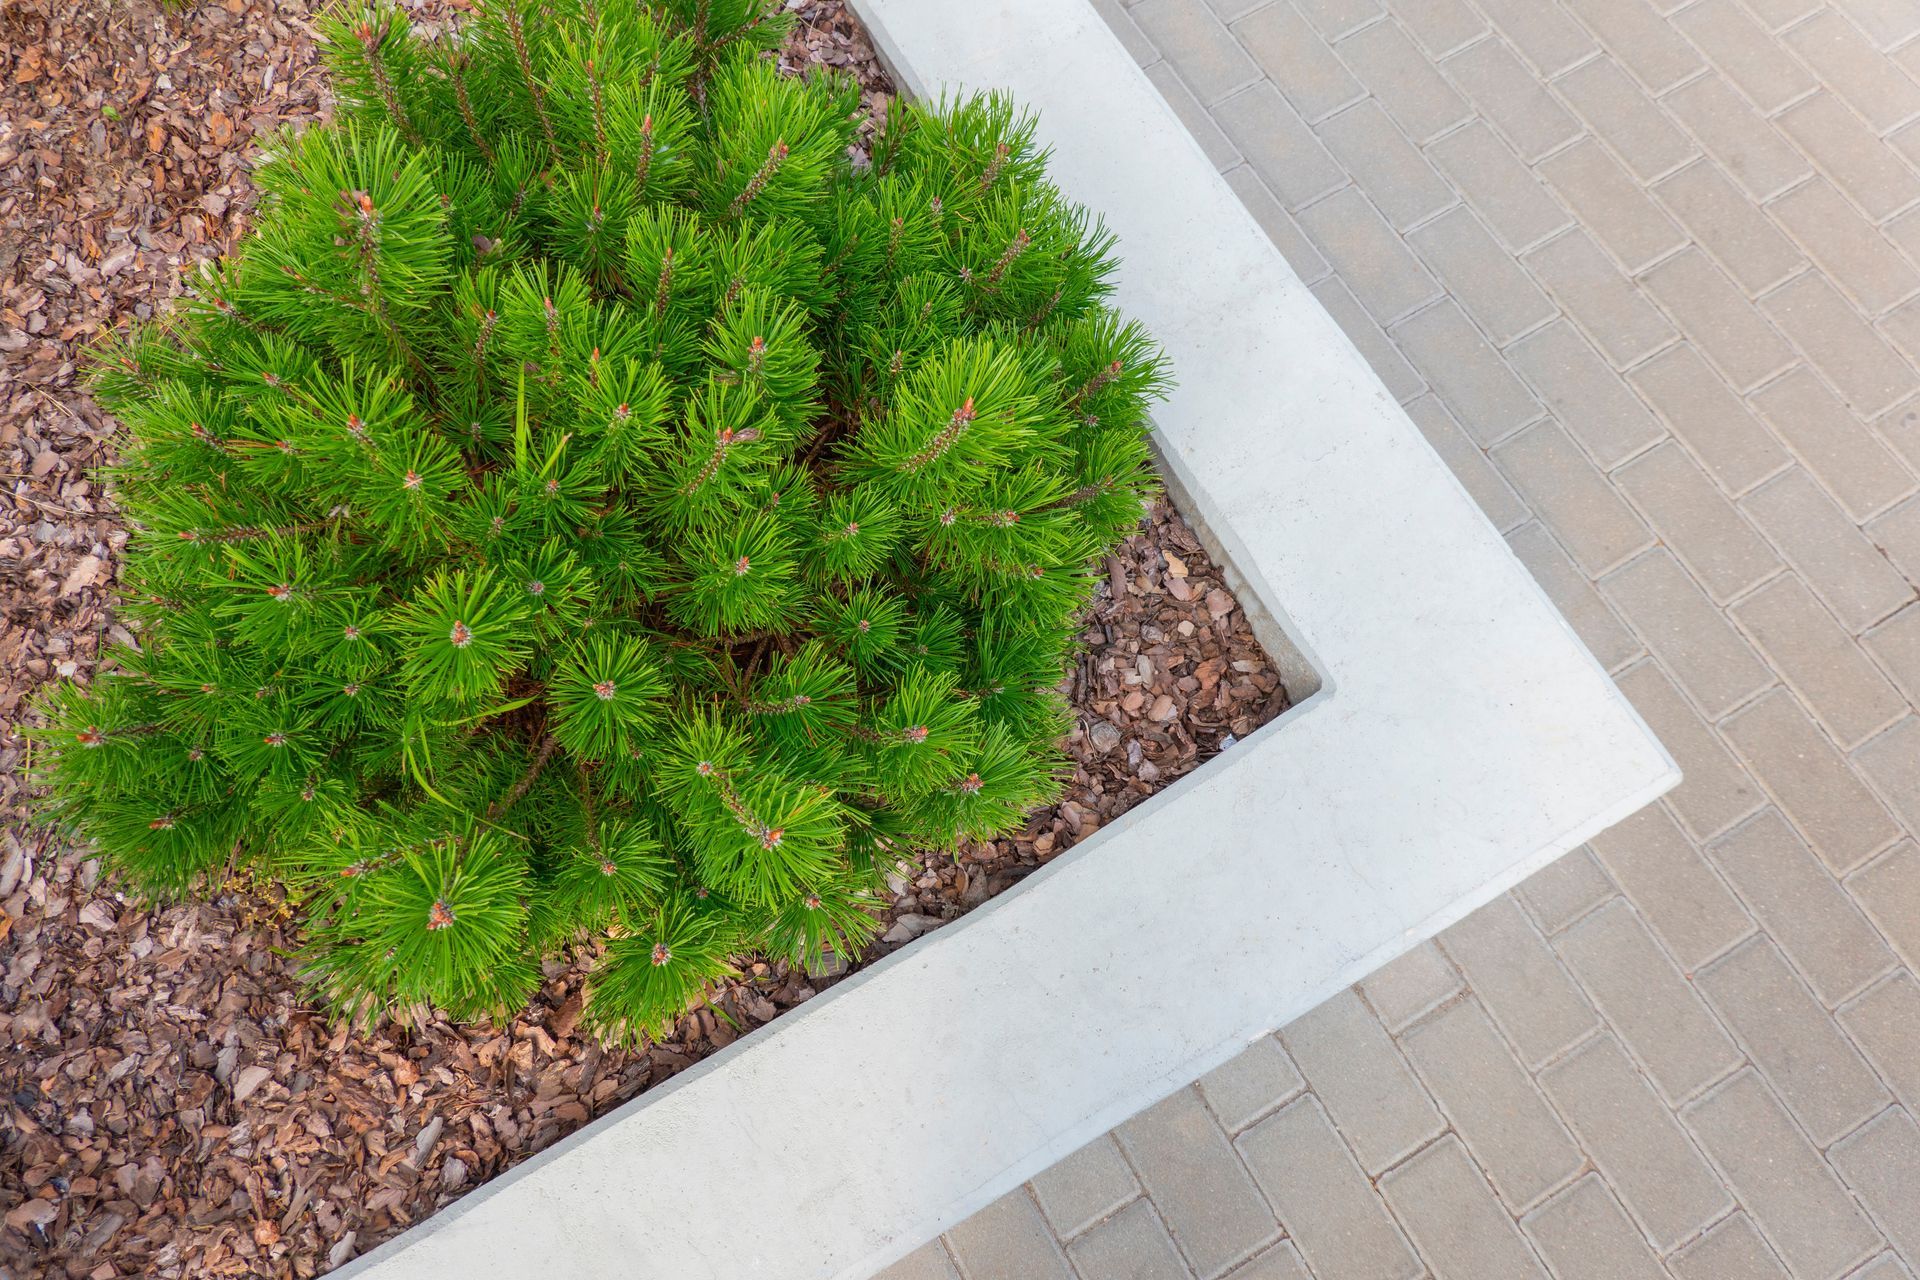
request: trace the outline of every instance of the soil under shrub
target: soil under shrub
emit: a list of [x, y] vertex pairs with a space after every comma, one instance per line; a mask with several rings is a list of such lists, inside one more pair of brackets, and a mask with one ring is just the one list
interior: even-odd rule
[[[116, 631], [108, 594], [124, 536], [91, 471], [111, 454], [113, 428], [78, 387], [86, 344], [130, 316], [148, 317], [179, 291], [181, 271], [238, 239], [250, 201], [246, 162], [262, 133], [318, 117], [324, 106], [304, 0], [211, 0], [173, 16], [146, 0], [16, 0], [0, 11], [0, 435], [12, 500], [0, 516], [0, 709], [8, 723], [0, 751], [0, 1096], [0, 1276], [315, 1276], [388, 1238], [520, 1160], [831, 985], [841, 975], [757, 964], [645, 1052], [608, 1052], [577, 1032], [583, 965], [549, 964], [542, 993], [510, 1026], [452, 1025], [431, 1015], [359, 1032], [331, 1024], [303, 993], [288, 957], [293, 943], [272, 886], [236, 884], [211, 901], [156, 910], [127, 900], [100, 879], [98, 864], [34, 827], [20, 722], [41, 682], [87, 672]], [[979, 905], [1285, 709], [1285, 691], [1219, 573], [1179, 515], [1162, 502], [1110, 560], [1071, 681], [1076, 769], [1065, 800], [1032, 816], [1021, 834], [927, 859], [897, 881], [889, 928], [863, 964]], [[860, 76], [869, 112], [882, 113], [890, 87], [867, 39], [838, 0], [792, 0], [801, 22], [782, 62], [836, 65]], [[457, 16], [458, 3], [410, 6], [423, 26]]]

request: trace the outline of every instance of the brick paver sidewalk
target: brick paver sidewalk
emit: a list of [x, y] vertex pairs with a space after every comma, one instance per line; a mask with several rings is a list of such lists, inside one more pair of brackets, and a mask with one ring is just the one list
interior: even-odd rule
[[1137, 0], [1096, 1], [1222, 171], [1677, 758], [1688, 780], [1666, 800], [1042, 1176], [886, 1273], [887, 1280], [1507, 1280], [1912, 1280], [1920, 1245], [1920, 715], [1920, 0]]

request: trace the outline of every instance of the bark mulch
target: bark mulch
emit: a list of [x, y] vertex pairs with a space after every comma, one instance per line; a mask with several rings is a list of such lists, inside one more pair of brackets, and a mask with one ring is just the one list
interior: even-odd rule
[[[218, 253], [244, 230], [250, 196], [246, 165], [259, 136], [324, 111], [304, 0], [210, 0], [181, 15], [138, 0], [0, 0], [0, 445], [9, 496], [0, 527], [0, 864], [0, 1277], [307, 1277], [326, 1272], [839, 979], [755, 964], [662, 1042], [639, 1052], [606, 1051], [577, 1033], [583, 962], [553, 961], [538, 999], [508, 1026], [455, 1026], [434, 1015], [357, 1031], [333, 1024], [305, 997], [290, 956], [299, 943], [272, 886], [236, 885], [196, 904], [156, 907], [123, 896], [89, 856], [34, 825], [20, 724], [44, 681], [89, 674], [102, 645], [117, 637], [108, 594], [124, 534], [101, 490], [115, 425], [91, 405], [76, 381], [85, 346], [111, 327], [162, 308], [195, 262]], [[1178, 514], [1162, 503], [1108, 563], [1108, 585], [1090, 614], [1070, 693], [1079, 714], [1068, 795], [1013, 837], [922, 860], [897, 878], [888, 931], [862, 962], [891, 951], [1000, 892], [1285, 708], [1285, 693], [1220, 575]], [[790, 0], [803, 21], [782, 62], [838, 65], [860, 76], [870, 112], [882, 112], [889, 87], [865, 36], [836, 0]], [[458, 2], [419, 6], [428, 21], [443, 20]]]

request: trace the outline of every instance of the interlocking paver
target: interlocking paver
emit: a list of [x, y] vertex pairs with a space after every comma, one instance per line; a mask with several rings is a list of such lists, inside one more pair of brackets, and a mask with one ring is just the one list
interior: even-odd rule
[[1915, 500], [1895, 509], [1868, 524], [1867, 531], [1870, 537], [1883, 551], [1897, 568], [1911, 580], [1920, 580], [1920, 500]]
[[1612, 670], [1640, 654], [1644, 649], [1545, 526], [1534, 520], [1515, 529], [1507, 538], [1511, 548], [1603, 667]]
[[1741, 495], [1789, 465], [1791, 460], [1785, 449], [1739, 398], [1710, 370], [1692, 346], [1680, 343], [1631, 371], [1627, 376], [1673, 431], [1701, 461], [1718, 484], [1731, 495]]
[[1405, 401], [1423, 392], [1427, 385], [1425, 380], [1337, 276], [1330, 276], [1312, 285], [1312, 291], [1320, 304], [1339, 325], [1396, 400]]
[[1863, 771], [1912, 832], [1920, 829], [1920, 721], [1910, 717], [1856, 750], [1854, 757]]
[[1440, 945], [1459, 967], [1483, 1005], [1530, 1067], [1537, 1068], [1599, 1025], [1594, 1010], [1562, 967], [1557, 957], [1511, 896], [1495, 899], [1440, 934]]
[[1607, 904], [1557, 938], [1559, 950], [1621, 1040], [1643, 1066], [1669, 1103], [1679, 1103], [1737, 1067], [1741, 1054], [1679, 970], [1659, 949], [1650, 933], [1626, 901]]
[[1658, 547], [1601, 581], [1602, 592], [1673, 676], [1710, 718], [1722, 716], [1767, 686], [1774, 678], [1757, 654], [1667, 550]]
[[1116, 34], [1137, 63], [1144, 68], [1160, 62], [1160, 52], [1133, 20], [1120, 0], [1093, 0], [1093, 6], [1101, 17]]
[[947, 1243], [966, 1280], [1074, 1280], [1064, 1256], [1024, 1186], [1014, 1190], [952, 1229], [946, 1236]]
[[1414, 148], [1374, 100], [1360, 102], [1321, 122], [1317, 132], [1339, 162], [1353, 174], [1357, 184], [1396, 228], [1404, 230], [1457, 202], [1458, 198], [1421, 152]]
[[1914, 1273], [1892, 1254], [1883, 1254], [1860, 1269], [1851, 1273], [1845, 1280], [1914, 1280]]
[[1467, 105], [1394, 21], [1384, 21], [1362, 29], [1337, 42], [1335, 48], [1398, 125], [1417, 143], [1422, 143], [1459, 124], [1471, 114]]
[[1225, 26], [1210, 10], [1184, 0], [1138, 0], [1130, 13], [1145, 35], [1177, 71], [1200, 100], [1211, 105], [1259, 77], [1259, 69]]
[[1646, 289], [1666, 310], [1695, 347], [1739, 390], [1750, 389], [1785, 368], [1794, 359], [1794, 352], [1746, 297], [1700, 250], [1692, 247], [1659, 263], [1642, 278]]
[[1404, 353], [1433, 386], [1469, 433], [1483, 445], [1499, 439], [1540, 415], [1541, 406], [1454, 301], [1448, 298], [1400, 322], [1390, 331]]
[[1580, 333], [1564, 320], [1558, 320], [1515, 342], [1505, 354], [1552, 412], [1605, 470], [1613, 467], [1661, 440], [1666, 431], [1622, 378], [1612, 370]]
[[1821, 1147], [1844, 1135], [1894, 1101], [1865, 1060], [1795, 974], [1774, 944], [1763, 935], [1746, 943], [1697, 977], [1696, 983], [1789, 1110]]
[[1330, 267], [1269, 189], [1252, 166], [1243, 164], [1225, 174], [1228, 183], [1268, 235], [1300, 279], [1310, 284], [1330, 272]]
[[1561, 1280], [1667, 1280], [1654, 1254], [1600, 1178], [1591, 1173], [1523, 1219], [1524, 1227]]
[[1558, 423], [1547, 421], [1529, 428], [1492, 450], [1493, 457], [1532, 509], [1554, 530], [1583, 569], [1594, 575], [1604, 573], [1648, 545], [1653, 540], [1645, 524], [1621, 498]]
[[1282, 1241], [1249, 1262], [1230, 1273], [1226, 1280], [1311, 1280], [1296, 1248], [1290, 1241]]
[[1592, 839], [1593, 849], [1642, 917], [1682, 966], [1691, 970], [1711, 960], [1754, 931], [1756, 925], [1662, 805], [1652, 805]]
[[1409, 1058], [1508, 1208], [1518, 1213], [1579, 1171], [1582, 1154], [1477, 1002], [1469, 998], [1413, 1026], [1401, 1037]]
[[1871, 42], [1847, 18], [1828, 10], [1783, 34], [1784, 43], [1810, 66], [1827, 87], [1839, 95], [1879, 133], [1883, 133], [1920, 113], [1920, 85], [1874, 48]]
[[1232, 24], [1231, 30], [1273, 82], [1301, 114], [1310, 121], [1320, 119], [1365, 96], [1364, 89], [1289, 0], [1276, 0]]
[[1912, 972], [1903, 970], [1878, 984], [1837, 1012], [1838, 1021], [1910, 1112], [1920, 1108], [1920, 983]]
[[1904, 841], [1891, 852], [1855, 873], [1848, 881], [1848, 889], [1911, 968], [1920, 969], [1920, 848], [1910, 840]]
[[1389, 0], [1390, 8], [1401, 23], [1431, 57], [1441, 57], [1478, 37], [1487, 29], [1485, 20], [1464, 0]]
[[1807, 271], [1761, 299], [1762, 308], [1860, 414], [1870, 419], [1920, 388], [1920, 375], [1859, 315], [1834, 286], [1817, 273]]
[[1876, 733], [1906, 713], [1907, 701], [1794, 574], [1777, 578], [1739, 603], [1733, 610], [1736, 620], [1840, 746], [1851, 747]]
[[1614, 473], [1613, 478], [1661, 537], [1716, 600], [1726, 602], [1778, 572], [1784, 563], [1680, 445], [1668, 442], [1655, 447]]
[[1409, 1280], [1422, 1274], [1422, 1266], [1315, 1097], [1307, 1095], [1241, 1135], [1235, 1143], [1260, 1186], [1271, 1201], [1316, 1280]]
[[1535, 161], [1580, 135], [1580, 122], [1559, 103], [1500, 39], [1489, 38], [1455, 53], [1442, 63], [1447, 75], [1466, 93], [1479, 113], [1526, 161]]
[[1682, 783], [1667, 795], [1666, 802], [1697, 840], [1719, 833], [1763, 805], [1765, 797], [1757, 785], [1655, 662], [1644, 662], [1621, 674], [1618, 684], [1683, 770]]
[[1570, 852], [1533, 874], [1516, 889], [1515, 895], [1524, 905], [1538, 927], [1550, 935], [1558, 932], [1614, 894], [1615, 886], [1597, 862], [1587, 845]]
[[1468, 202], [1509, 249], [1518, 252], [1539, 243], [1570, 225], [1570, 215], [1560, 206], [1537, 177], [1485, 123], [1476, 120], [1429, 145], [1428, 156], [1455, 184]]
[[1462, 988], [1462, 978], [1433, 942], [1428, 940], [1377, 970], [1359, 985], [1366, 999], [1388, 1031], [1398, 1031]]
[[1661, 1249], [1670, 1249], [1724, 1213], [1732, 1205], [1730, 1195], [1664, 1103], [1611, 1035], [1600, 1035], [1541, 1073], [1541, 1084], [1586, 1151], [1649, 1238]]
[[1059, 1238], [1069, 1240], [1139, 1194], [1139, 1183], [1110, 1135], [1095, 1140], [1032, 1179], [1032, 1188], [1041, 1209]]
[[1842, 404], [1836, 395], [1810, 369], [1796, 368], [1754, 394], [1752, 403], [1854, 520], [1862, 522], [1914, 492], [1916, 480], [1898, 458]]
[[1201, 1078], [1198, 1084], [1207, 1102], [1229, 1133], [1236, 1133], [1299, 1093], [1306, 1083], [1277, 1040], [1271, 1035], [1262, 1037], [1226, 1063]]
[[1407, 413], [1434, 449], [1443, 459], [1493, 525], [1503, 533], [1526, 521], [1531, 514], [1523, 501], [1437, 397], [1429, 394], [1418, 397], [1406, 405]]
[[1534, 0], [1478, 0], [1479, 7], [1520, 54], [1542, 74], [1552, 76], [1587, 58], [1599, 48], [1592, 36], [1558, 5], [1543, 5]]
[[941, 1241], [935, 1239], [877, 1275], [873, 1280], [961, 1280]]
[[1810, 162], [1719, 74], [1710, 74], [1683, 86], [1662, 100], [1694, 137], [1752, 197], [1765, 201], [1812, 173]]
[[1553, 83], [1560, 94], [1641, 182], [1649, 182], [1679, 167], [1699, 152], [1694, 143], [1609, 56], [1602, 55], [1567, 72]]
[[1863, 635], [1863, 643], [1904, 692], [1909, 703], [1920, 703], [1920, 608], [1909, 607]]
[[1726, 721], [1721, 728], [1729, 742], [1830, 869], [1839, 874], [1848, 871], [1897, 837], [1898, 826], [1834, 745], [1824, 736], [1789, 690], [1773, 689]]
[[1657, 95], [1695, 73], [1704, 65], [1698, 53], [1667, 23], [1660, 18], [1646, 0], [1567, 0], [1567, 7], [1587, 25], [1640, 82]]
[[1385, 1029], [1351, 989], [1336, 996], [1280, 1031], [1281, 1041], [1367, 1172], [1380, 1172], [1440, 1132], [1445, 1123]]
[[1827, 494], [1802, 470], [1794, 468], [1748, 495], [1740, 504], [1846, 628], [1856, 633], [1889, 615], [1914, 598], [1914, 589], [1858, 530]]
[[1504, 346], [1523, 333], [1536, 328], [1557, 315], [1557, 307], [1489, 233], [1471, 210], [1460, 204], [1407, 235], [1408, 242], [1496, 346]]
[[1219, 1273], [1280, 1233], [1272, 1214], [1196, 1089], [1187, 1087], [1120, 1126], [1114, 1133], [1186, 1259], [1203, 1279]]
[[1879, 1234], [1868, 1222], [1819, 1153], [1793, 1125], [1781, 1105], [1752, 1070], [1742, 1071], [1722, 1088], [1685, 1110], [1683, 1117], [1739, 1196], [1743, 1207], [1796, 1276], [1834, 1276], [1850, 1263], [1862, 1260], [1882, 1243]]
[[1832, 1160], [1893, 1246], [1909, 1257], [1920, 1258], [1920, 1127], [1904, 1110], [1894, 1107], [1832, 1149]]
[[1442, 289], [1357, 187], [1349, 186], [1298, 212], [1297, 221], [1370, 314], [1385, 326], [1440, 295]]
[[1700, 245], [1751, 296], [1775, 286], [1806, 263], [1804, 255], [1728, 177], [1717, 162], [1704, 157], [1656, 183], [1651, 190]]
[[1241, 155], [1169, 63], [1157, 62], [1147, 68], [1145, 74], [1171, 106], [1218, 170], [1231, 169], [1240, 163]]
[[1920, 274], [1865, 217], [1860, 214], [1826, 178], [1818, 176], [1775, 199], [1768, 207], [1773, 216], [1833, 281], [1870, 314], [1879, 314], [1912, 295], [1920, 286]]
[[1668, 1264], [1676, 1280], [1790, 1280], [1785, 1269], [1745, 1214], [1736, 1212], [1672, 1258]]
[[1528, 252], [1522, 259], [1615, 367], [1626, 368], [1674, 340], [1678, 332], [1584, 231], [1576, 228]]
[[1073, 1241], [1066, 1250], [1081, 1280], [1191, 1280], [1192, 1273], [1178, 1255], [1167, 1232], [1150, 1202], [1139, 1198], [1111, 1218]]
[[1545, 1271], [1456, 1137], [1449, 1135], [1380, 1178], [1380, 1189], [1437, 1280], [1479, 1280], [1496, 1276], [1506, 1280], [1548, 1280]]
[[1769, 115], [1815, 89], [1815, 82], [1803, 65], [1793, 58], [1733, 0], [1701, 0], [1676, 13], [1673, 23], [1751, 100]]
[[1818, 11], [1825, 5], [1826, 0], [1746, 0], [1748, 9], [1772, 31], [1776, 33]]
[[1900, 157], [1835, 96], [1824, 91], [1794, 105], [1779, 117], [1780, 127], [1864, 213], [1877, 224], [1920, 199], [1920, 177]]
[[1895, 966], [1896, 958], [1856, 905], [1776, 812], [1768, 809], [1708, 847], [1708, 853], [1770, 935], [1779, 944], [1827, 1007], [1837, 1005]]
[[1270, 189], [1288, 209], [1297, 209], [1341, 187], [1348, 179], [1315, 134], [1271, 84], [1263, 81], [1215, 106], [1212, 113], [1221, 128]]
[[1380, 16], [1384, 12], [1380, 0], [1296, 0], [1300, 7], [1326, 37], [1335, 38]]

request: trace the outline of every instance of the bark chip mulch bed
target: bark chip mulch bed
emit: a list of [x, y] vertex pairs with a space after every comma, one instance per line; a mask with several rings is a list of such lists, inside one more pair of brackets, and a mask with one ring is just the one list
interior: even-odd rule
[[[307, 0], [207, 0], [179, 15], [143, 0], [0, 0], [0, 456], [9, 500], [0, 506], [0, 858], [0, 1277], [307, 1277], [325, 1273], [839, 979], [757, 963], [645, 1052], [608, 1052], [578, 1033], [583, 964], [554, 961], [533, 1005], [507, 1026], [456, 1026], [430, 1015], [357, 1033], [333, 1024], [304, 996], [289, 956], [298, 943], [271, 886], [239, 885], [197, 904], [157, 908], [125, 898], [87, 855], [34, 826], [22, 723], [34, 692], [49, 679], [89, 676], [103, 646], [126, 637], [111, 616], [111, 580], [126, 536], [101, 488], [115, 428], [80, 388], [85, 347], [109, 328], [160, 311], [196, 262], [218, 254], [244, 231], [251, 197], [247, 166], [258, 138], [324, 113]], [[1012, 837], [925, 859], [895, 879], [888, 930], [861, 962], [886, 954], [997, 894], [1284, 709], [1286, 694], [1220, 575], [1180, 516], [1162, 503], [1107, 564], [1108, 584], [1089, 616], [1070, 692], [1078, 717], [1068, 795]], [[782, 64], [826, 63], [855, 73], [876, 116], [891, 89], [865, 35], [837, 0], [788, 0], [801, 21]], [[424, 25], [457, 17], [459, 0], [424, 0], [412, 6]]]

